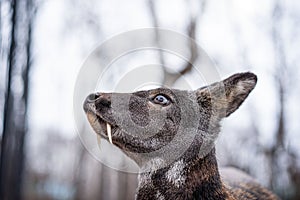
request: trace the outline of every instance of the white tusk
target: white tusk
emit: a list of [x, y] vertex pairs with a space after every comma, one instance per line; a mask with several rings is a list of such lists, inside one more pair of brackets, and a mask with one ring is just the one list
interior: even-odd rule
[[112, 141], [111, 129], [111, 125], [109, 123], [105, 124], [107, 125], [107, 133], [109, 140], [110, 143], [113, 144]]

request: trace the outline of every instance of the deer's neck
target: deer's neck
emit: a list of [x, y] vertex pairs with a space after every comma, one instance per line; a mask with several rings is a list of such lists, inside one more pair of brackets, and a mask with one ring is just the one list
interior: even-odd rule
[[157, 170], [140, 174], [139, 181], [139, 186], [137, 196], [136, 196], [138, 200], [143, 199], [211, 199], [218, 200], [229, 199], [228, 194], [221, 181], [219, 173], [214, 148], [205, 158], [197, 158], [188, 161], [180, 159], [168, 166]]

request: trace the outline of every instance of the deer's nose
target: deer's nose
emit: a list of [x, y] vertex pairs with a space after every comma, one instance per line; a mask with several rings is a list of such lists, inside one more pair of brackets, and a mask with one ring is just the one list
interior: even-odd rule
[[87, 102], [91, 103], [95, 103], [96, 107], [98, 106], [103, 107], [110, 107], [111, 105], [111, 99], [110, 94], [106, 93], [92, 93], [94, 94], [90, 94], [87, 98]]
[[93, 93], [89, 95], [88, 96], [86, 99], [88, 102], [94, 102], [102, 95], [99, 93]]

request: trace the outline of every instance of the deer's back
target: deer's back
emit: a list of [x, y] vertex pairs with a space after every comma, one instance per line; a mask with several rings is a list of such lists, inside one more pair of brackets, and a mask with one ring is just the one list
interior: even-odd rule
[[231, 195], [235, 198], [238, 199], [252, 199], [271, 200], [278, 200], [279, 198], [267, 189], [263, 187], [254, 179], [247, 174], [243, 172], [242, 171], [232, 167], [228, 167], [224, 168], [220, 168], [220, 174], [223, 182], [226, 187]]

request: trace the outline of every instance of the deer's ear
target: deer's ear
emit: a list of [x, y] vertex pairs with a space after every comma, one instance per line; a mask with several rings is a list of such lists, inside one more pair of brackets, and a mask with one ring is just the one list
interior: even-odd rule
[[[202, 105], [210, 105], [212, 110], [219, 113], [224, 112], [223, 116], [227, 117], [236, 110], [238, 109], [241, 104], [242, 104], [249, 94], [254, 88], [257, 82], [257, 77], [255, 74], [248, 72], [242, 73], [235, 74], [224, 80], [220, 82], [214, 83], [206, 87], [198, 89], [196, 95], [197, 93], [198, 102]], [[207, 102], [210, 101], [210, 103]]]
[[254, 88], [257, 82], [257, 76], [252, 73], [248, 72], [246, 73], [241, 73], [235, 74], [224, 80], [223, 81], [225, 92], [227, 104], [226, 113], [226, 117], [228, 116], [236, 110], [242, 104], [249, 94]]

